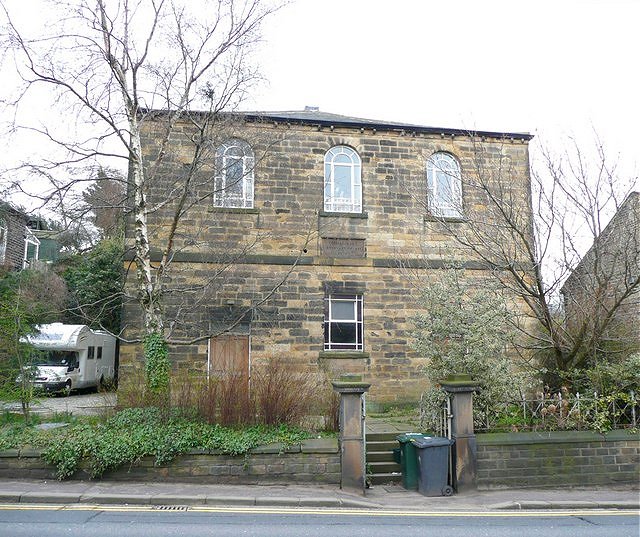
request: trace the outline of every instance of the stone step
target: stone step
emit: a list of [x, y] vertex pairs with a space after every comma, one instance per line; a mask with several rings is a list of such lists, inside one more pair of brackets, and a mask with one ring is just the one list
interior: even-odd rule
[[367, 432], [366, 437], [366, 442], [385, 441], [396, 441], [397, 436], [402, 433], [396, 432]]
[[368, 471], [373, 475], [378, 475], [392, 473], [401, 473], [401, 466], [393, 461], [391, 462], [386, 461], [382, 462], [371, 462], [367, 460]]
[[399, 447], [399, 442], [395, 441], [370, 441], [366, 442], [366, 449], [367, 453], [377, 451], [375, 452], [384, 451], [391, 451], [395, 448]]
[[367, 451], [366, 458], [367, 462], [393, 462], [394, 460], [393, 456], [393, 452], [389, 450], [383, 451]]
[[390, 473], [385, 473], [381, 474], [369, 475], [367, 478], [372, 485], [402, 484], [402, 475], [398, 472], [392, 472]]

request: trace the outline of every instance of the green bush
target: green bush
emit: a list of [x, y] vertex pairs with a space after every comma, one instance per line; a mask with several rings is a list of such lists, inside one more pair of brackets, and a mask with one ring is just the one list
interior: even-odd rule
[[118, 333], [120, 329], [122, 302], [122, 290], [124, 273], [123, 268], [123, 250], [124, 242], [122, 238], [115, 238], [102, 240], [87, 253], [67, 257], [59, 262], [59, 270], [63, 270], [62, 275], [66, 282], [70, 292], [70, 302], [66, 321], [72, 324], [87, 324], [94, 328], [104, 328], [114, 333]]
[[[129, 408], [121, 411], [105, 422], [96, 425], [81, 424], [48, 436], [48, 446], [43, 453], [44, 460], [56, 466], [58, 479], [68, 478], [77, 470], [81, 461], [87, 461], [91, 478], [98, 478], [106, 471], [133, 464], [144, 456], [153, 456], [157, 465], [166, 464], [178, 455], [195, 449], [232, 455], [241, 455], [259, 445], [277, 442], [289, 445], [309, 437], [307, 432], [287, 426], [269, 427], [257, 425], [241, 429], [236, 429], [187, 420], [177, 415], [167, 417], [166, 412], [156, 408]], [[31, 439], [31, 443], [40, 446], [44, 443], [40, 438]]]
[[618, 360], [601, 361], [589, 369], [573, 370], [565, 375], [564, 380], [572, 386], [573, 391], [589, 395], [595, 393], [606, 395], [622, 392], [628, 392], [633, 391], [640, 394], [640, 353], [635, 353]]
[[437, 279], [424, 285], [418, 298], [418, 303], [423, 311], [413, 318], [415, 326], [413, 348], [422, 356], [428, 359], [424, 371], [431, 385], [421, 397], [421, 425], [431, 429], [437, 427], [446, 394], [438, 386], [439, 381], [453, 374], [468, 374], [481, 389], [474, 399], [476, 407], [490, 412], [499, 401], [519, 396], [520, 381], [514, 370], [507, 349], [514, 337], [513, 326], [516, 318], [509, 308], [504, 297], [498, 290], [492, 289], [484, 282], [480, 285], [475, 285], [466, 278], [463, 270], [455, 268], [442, 270]]

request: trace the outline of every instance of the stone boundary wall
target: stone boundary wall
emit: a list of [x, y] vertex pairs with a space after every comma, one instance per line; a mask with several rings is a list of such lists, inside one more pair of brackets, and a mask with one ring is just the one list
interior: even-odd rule
[[[155, 466], [153, 457], [144, 457], [132, 466], [105, 473], [103, 478], [118, 481], [148, 481], [241, 484], [276, 483], [317, 483], [340, 484], [340, 456], [337, 439], [311, 439], [287, 448], [280, 444], [273, 444], [257, 447], [246, 455], [234, 456], [194, 451], [178, 457], [167, 465]], [[44, 462], [40, 457], [40, 451], [26, 449], [0, 452], [0, 478], [55, 479], [55, 467]], [[81, 469], [71, 479], [89, 479], [88, 471]]]
[[569, 431], [477, 434], [477, 484], [480, 489], [494, 488], [547, 487], [609, 485], [629, 483], [638, 484], [640, 473], [640, 434], [622, 430], [609, 432], [605, 435], [586, 431]]

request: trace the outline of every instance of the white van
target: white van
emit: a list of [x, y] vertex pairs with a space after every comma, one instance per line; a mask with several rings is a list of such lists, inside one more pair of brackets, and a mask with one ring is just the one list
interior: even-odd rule
[[34, 386], [49, 391], [61, 391], [67, 393], [74, 389], [94, 387], [99, 388], [102, 383], [113, 380], [115, 375], [116, 338], [105, 332], [91, 329], [85, 325], [66, 325], [59, 322], [37, 326], [38, 333], [28, 337], [27, 340], [36, 350], [32, 364], [34, 368]]

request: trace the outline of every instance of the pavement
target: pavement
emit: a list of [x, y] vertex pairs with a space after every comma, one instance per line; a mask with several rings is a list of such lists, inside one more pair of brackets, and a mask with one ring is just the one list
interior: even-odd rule
[[340, 508], [429, 512], [483, 512], [517, 510], [578, 510], [593, 509], [640, 510], [640, 493], [636, 486], [558, 489], [514, 489], [470, 491], [448, 497], [425, 497], [414, 491], [408, 491], [399, 486], [376, 486], [367, 490], [364, 496], [340, 490], [338, 486], [324, 485], [240, 485], [106, 481], [72, 481], [0, 480], [0, 504], [36, 504], [59, 505], [79, 504], [96, 505], [127, 505], [150, 506], [163, 509], [175, 509], [187, 506], [249, 507], [253, 506], [287, 508]]

